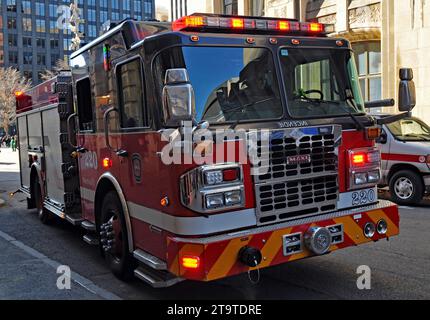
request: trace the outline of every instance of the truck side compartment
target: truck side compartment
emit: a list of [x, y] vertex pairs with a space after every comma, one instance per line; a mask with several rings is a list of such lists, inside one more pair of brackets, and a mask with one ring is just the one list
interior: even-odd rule
[[79, 180], [79, 174], [76, 157], [73, 147], [69, 142], [68, 133], [68, 119], [74, 113], [73, 106], [71, 76], [70, 72], [64, 72], [56, 77], [24, 93], [17, 100], [17, 118], [20, 148], [21, 190], [28, 195], [30, 208], [35, 208], [34, 191], [34, 184], [36, 177], [39, 182], [44, 201], [44, 208], [62, 218], [67, 219], [73, 223], [81, 220], [81, 214]]

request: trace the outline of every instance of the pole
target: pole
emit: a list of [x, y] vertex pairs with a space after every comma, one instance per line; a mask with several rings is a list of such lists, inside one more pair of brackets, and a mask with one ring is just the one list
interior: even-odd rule
[[175, 1], [171, 0], [171, 19], [173, 22], [174, 18], [174, 2]]

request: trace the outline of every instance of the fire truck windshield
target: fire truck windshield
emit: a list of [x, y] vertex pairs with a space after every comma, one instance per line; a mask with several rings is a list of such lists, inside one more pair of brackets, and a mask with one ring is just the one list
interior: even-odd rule
[[[281, 98], [281, 87], [277, 77], [274, 58], [270, 50], [263, 48], [218, 47], [202, 47], [174, 47], [162, 51], [155, 60], [156, 76], [161, 89], [164, 82], [165, 70], [172, 68], [186, 68], [195, 92], [196, 102], [196, 121], [205, 120], [212, 124], [219, 123], [270, 120], [280, 119], [284, 113]], [[312, 48], [302, 49], [280, 49], [280, 60], [290, 116], [294, 118], [331, 117], [364, 113], [364, 105], [358, 83], [358, 77], [352, 54], [349, 50]]]
[[281, 118], [283, 114], [283, 109], [280, 97], [279, 87], [272, 54], [269, 50], [262, 48], [214, 47], [177, 47], [166, 50], [158, 56], [156, 63], [157, 69], [164, 71], [156, 74], [160, 76], [159, 80], [162, 84], [165, 70], [172, 68], [186, 68], [195, 92], [196, 102], [196, 117], [198, 121], [205, 120], [211, 123], [220, 123], [240, 121], [253, 121], [275, 119]]
[[280, 56], [282, 71], [285, 82], [285, 87], [290, 115], [295, 118], [329, 117], [340, 116], [347, 114], [360, 114], [364, 113], [364, 105], [358, 81], [358, 77], [355, 64], [352, 53], [348, 50], [312, 48], [285, 48], [280, 50]]

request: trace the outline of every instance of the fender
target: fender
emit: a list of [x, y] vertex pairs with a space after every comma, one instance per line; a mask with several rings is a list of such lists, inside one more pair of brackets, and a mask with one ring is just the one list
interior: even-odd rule
[[127, 235], [130, 253], [133, 253], [134, 249], [132, 231], [130, 215], [126, 199], [121, 187], [121, 186], [117, 180], [111, 173], [107, 172], [100, 176], [100, 177], [97, 183], [96, 191], [97, 190], [98, 190], [100, 183], [103, 179], [108, 179], [113, 185], [117, 193], [122, 205], [127, 231]]

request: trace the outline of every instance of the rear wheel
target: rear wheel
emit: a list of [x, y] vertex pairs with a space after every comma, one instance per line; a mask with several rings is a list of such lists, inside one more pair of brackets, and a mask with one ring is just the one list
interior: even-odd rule
[[49, 224], [52, 222], [53, 216], [49, 211], [45, 209], [43, 204], [44, 200], [41, 190], [39, 179], [37, 176], [34, 180], [33, 190], [34, 192], [34, 201], [38, 216], [40, 220], [43, 224]]
[[122, 206], [116, 192], [112, 191], [105, 196], [103, 201], [101, 210], [100, 237], [100, 242], [101, 250], [104, 254], [105, 259], [114, 275], [123, 280], [128, 280], [132, 278], [136, 263], [129, 251], [127, 231]]
[[424, 194], [424, 186], [421, 177], [416, 173], [412, 171], [408, 170], [403, 170], [396, 173], [391, 177], [390, 182], [390, 190], [391, 196], [393, 201], [399, 204], [408, 205], [413, 204], [417, 204], [421, 201]]

